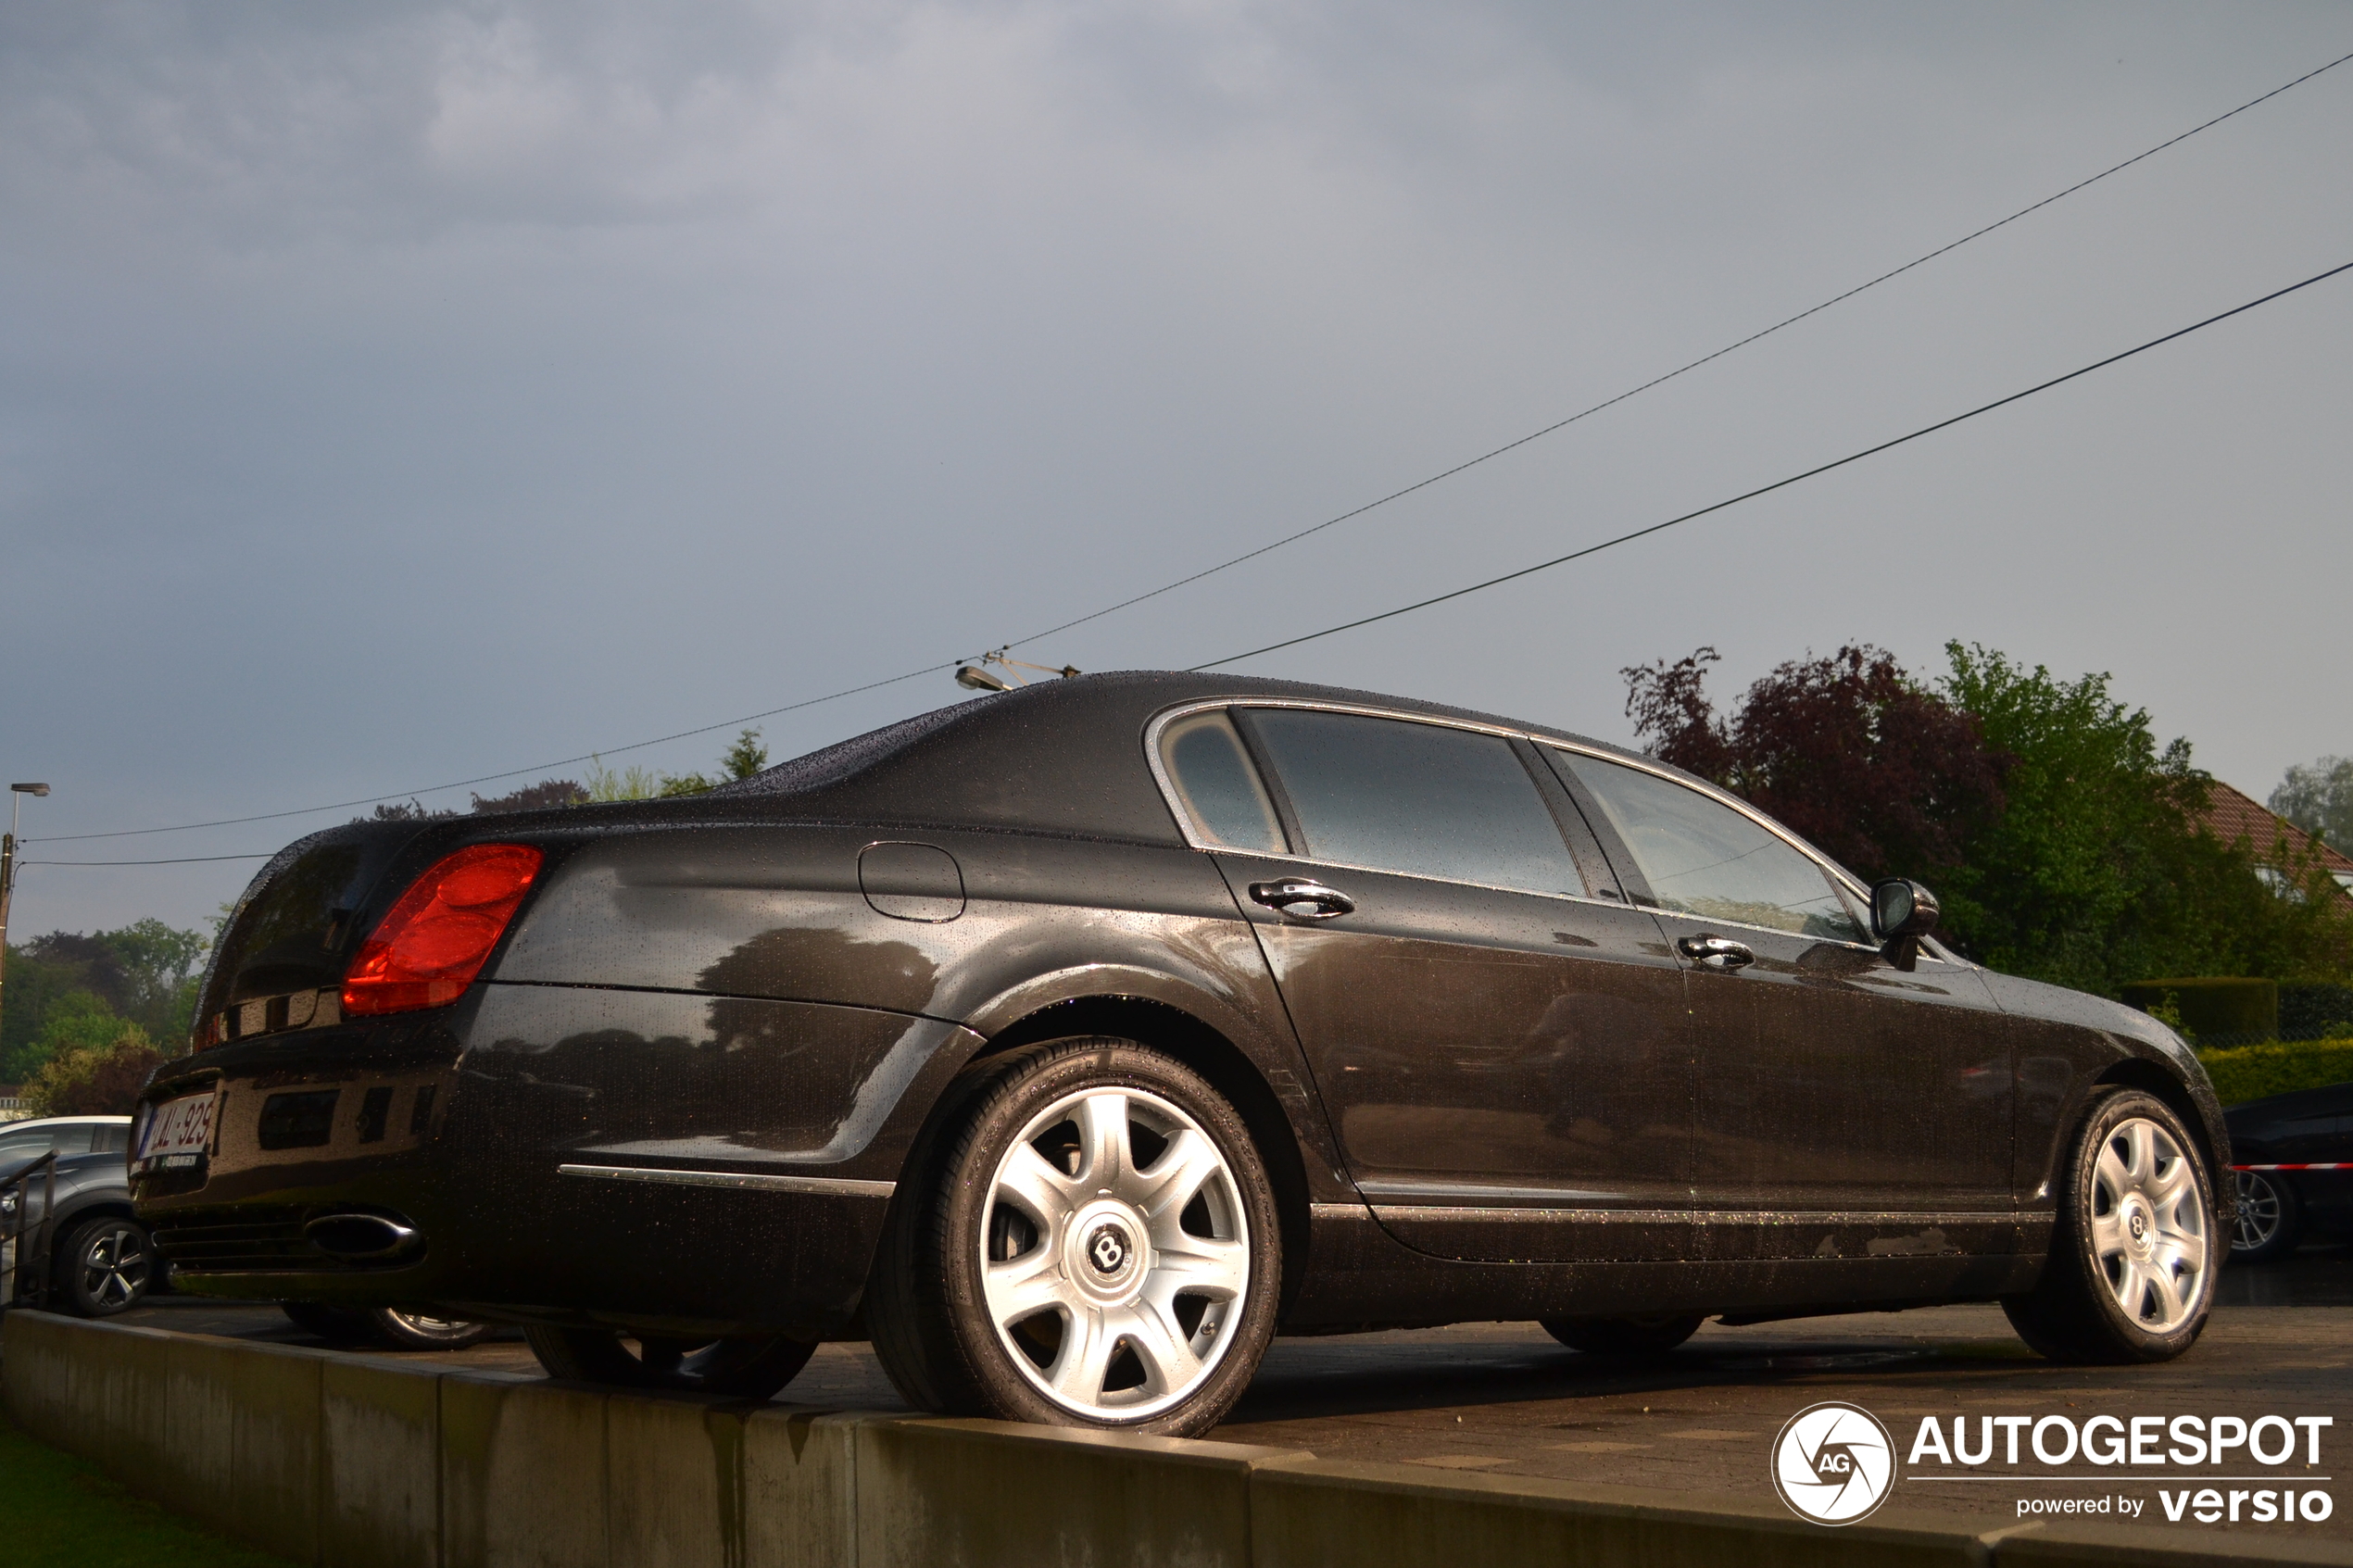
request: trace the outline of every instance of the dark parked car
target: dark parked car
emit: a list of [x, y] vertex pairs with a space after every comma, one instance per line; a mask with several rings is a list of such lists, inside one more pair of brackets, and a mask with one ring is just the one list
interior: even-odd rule
[[[52, 1246], [47, 1300], [85, 1317], [109, 1316], [141, 1301], [154, 1282], [152, 1249], [146, 1231], [133, 1217], [126, 1167], [132, 1118], [120, 1116], [77, 1116], [0, 1123], [0, 1179], [42, 1154], [57, 1154], [54, 1222], [46, 1233]], [[23, 1193], [0, 1193], [0, 1231], [14, 1231]], [[36, 1222], [45, 1188], [36, 1176], [30, 1211]]]
[[1551, 731], [1429, 705], [1237, 676], [1088, 675], [963, 702], [691, 798], [328, 830], [281, 851], [236, 906], [206, 983], [195, 1050], [158, 1071], [143, 1109], [133, 1185], [176, 1279], [195, 1292], [434, 1311], [522, 1323], [551, 1374], [769, 1395], [827, 1337], [864, 1337], [917, 1407], [1184, 1434], [1206, 1427], [1239, 1395], [1271, 1334], [1521, 1318], [1601, 1354], [1668, 1348], [1701, 1323], [1993, 1298], [2046, 1355], [2117, 1362], [2178, 1355], [2201, 1331], [2211, 1296], [2228, 1139], [2206, 1077], [2176, 1035], [2137, 1010], [1981, 970], [1926, 937], [1934, 901], [1912, 883], [1861, 884], [1733, 797], [1641, 757]]
[[2256, 1262], [2284, 1256], [2309, 1236], [2353, 1233], [2353, 1083], [2275, 1096], [2230, 1107], [2224, 1114], [2233, 1145], [2237, 1208], [2231, 1251], [2241, 1261]]

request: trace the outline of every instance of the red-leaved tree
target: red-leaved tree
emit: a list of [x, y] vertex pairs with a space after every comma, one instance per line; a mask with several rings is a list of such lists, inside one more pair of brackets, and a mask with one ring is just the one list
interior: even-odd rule
[[2005, 807], [2002, 780], [2013, 759], [1986, 743], [1980, 721], [1911, 680], [1887, 651], [1863, 645], [1841, 647], [1833, 656], [1785, 662], [1754, 684], [1729, 720], [1718, 717], [1704, 689], [1705, 668], [1721, 657], [1710, 646], [1674, 662], [1626, 668], [1629, 715], [1650, 754], [1728, 788], [1768, 812], [1861, 876], [1914, 875], [1927, 879], [1963, 863], [1971, 836], [1998, 820]]

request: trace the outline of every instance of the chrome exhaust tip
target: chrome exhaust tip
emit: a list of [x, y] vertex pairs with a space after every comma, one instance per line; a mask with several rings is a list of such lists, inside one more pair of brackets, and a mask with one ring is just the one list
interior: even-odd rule
[[352, 1261], [379, 1261], [394, 1259], [422, 1248], [422, 1236], [414, 1227], [389, 1216], [363, 1211], [325, 1214], [308, 1221], [303, 1233], [312, 1246], [336, 1259]]

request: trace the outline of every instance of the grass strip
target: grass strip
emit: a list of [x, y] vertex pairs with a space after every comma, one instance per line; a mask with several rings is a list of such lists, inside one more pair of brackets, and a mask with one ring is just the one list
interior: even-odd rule
[[0, 1420], [0, 1560], [10, 1568], [293, 1568], [285, 1560], [243, 1547], [203, 1530], [121, 1486], [90, 1463], [37, 1442], [11, 1424]]

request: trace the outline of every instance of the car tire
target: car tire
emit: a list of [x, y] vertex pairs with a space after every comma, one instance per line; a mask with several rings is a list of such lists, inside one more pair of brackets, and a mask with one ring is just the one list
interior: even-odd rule
[[797, 1375], [814, 1353], [814, 1344], [778, 1335], [701, 1340], [645, 1335], [626, 1338], [617, 1330], [536, 1326], [525, 1329], [525, 1339], [549, 1377], [620, 1387], [671, 1390], [762, 1401], [772, 1399]]
[[2141, 1090], [2110, 1089], [2086, 1109], [2069, 1159], [2063, 1166], [2050, 1255], [2034, 1290], [2002, 1300], [2007, 1316], [2028, 1346], [2055, 1362], [2115, 1364], [2169, 1360], [2189, 1349], [2208, 1322], [2221, 1251], [2212, 1182], [2198, 1146], [2171, 1108]]
[[1705, 1321], [1704, 1314], [1692, 1313], [1604, 1319], [1554, 1317], [1539, 1320], [1541, 1326], [1560, 1344], [1586, 1354], [1629, 1360], [1666, 1355], [1688, 1340]]
[[281, 1302], [281, 1312], [298, 1328], [336, 1347], [350, 1347], [367, 1343], [375, 1337], [371, 1315], [366, 1310], [335, 1307], [315, 1302]]
[[468, 1348], [487, 1338], [496, 1331], [493, 1324], [469, 1320], [446, 1318], [417, 1311], [399, 1309], [377, 1309], [367, 1314], [373, 1336], [396, 1348], [414, 1350], [451, 1350]]
[[920, 1410], [1184, 1437], [1213, 1427], [1247, 1388], [1274, 1330], [1281, 1283], [1280, 1223], [1272, 1184], [1241, 1115], [1200, 1075], [1166, 1055], [1127, 1039], [1091, 1037], [1044, 1043], [974, 1065], [956, 1084], [941, 1130], [895, 1194], [869, 1298], [868, 1322], [877, 1357], [901, 1394]]
[[2293, 1184], [2275, 1172], [2234, 1171], [2236, 1205], [2230, 1249], [2233, 1261], [2250, 1264], [2274, 1261], [2293, 1251], [2300, 1239], [2302, 1218], [2300, 1200]]
[[86, 1318], [108, 1317], [125, 1311], [142, 1301], [150, 1288], [156, 1267], [154, 1248], [146, 1231], [134, 1221], [118, 1217], [103, 1217], [83, 1223], [70, 1232], [59, 1255], [62, 1293], [72, 1313]]

